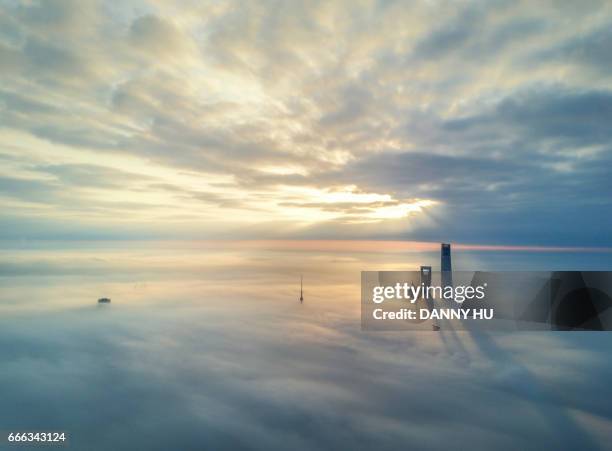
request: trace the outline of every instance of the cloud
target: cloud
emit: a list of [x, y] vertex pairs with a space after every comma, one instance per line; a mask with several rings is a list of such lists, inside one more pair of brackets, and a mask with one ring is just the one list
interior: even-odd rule
[[[330, 210], [358, 212], [360, 204], [327, 206], [318, 199], [288, 195], [288, 187], [325, 193], [353, 184], [359, 191], [387, 195], [399, 203], [419, 198], [439, 205], [439, 212], [425, 212], [437, 221], [418, 221], [417, 215], [380, 219], [391, 238], [401, 229], [416, 239], [436, 232], [453, 240], [464, 236], [453, 223], [469, 218], [482, 226], [482, 239], [488, 242], [529, 238], [529, 230], [550, 227], [550, 240], [560, 244], [571, 235], [572, 244], [580, 244], [581, 227], [589, 227], [591, 236], [609, 225], [609, 184], [602, 168], [609, 164], [610, 75], [600, 53], [606, 46], [610, 10], [600, 1], [579, 10], [568, 4], [525, 9], [509, 2], [468, 2], [444, 7], [426, 2], [407, 5], [400, 2], [367, 3], [352, 9], [342, 2], [286, 6], [263, 2], [202, 5], [140, 2], [112, 7], [94, 1], [6, 4], [1, 13], [0, 59], [6, 79], [0, 93], [0, 119], [4, 125], [0, 143], [22, 148], [21, 163], [10, 163], [21, 173], [52, 165], [64, 168], [54, 183], [64, 185], [49, 200], [58, 210], [109, 202], [119, 197], [135, 206], [146, 191], [156, 205], [133, 220], [184, 230], [199, 228], [205, 233], [251, 226], [254, 232], [271, 223], [299, 222], [304, 232], [361, 236], [371, 233], [369, 228], [342, 230], [343, 218], [330, 219]], [[126, 181], [118, 167], [135, 166], [158, 175], [129, 194], [120, 188]], [[562, 199], [568, 201], [574, 219], [596, 214], [597, 226], [580, 219], [567, 223], [565, 232], [555, 228], [564, 213]], [[507, 223], [527, 223], [532, 210], [541, 211], [539, 220], [518, 235], [508, 236]], [[108, 199], [92, 199], [89, 180], [105, 180]], [[207, 226], [187, 218], [208, 216], [210, 203], [219, 208], [218, 219]], [[114, 175], [90, 166], [95, 159], [113, 158]], [[57, 151], [52, 162], [40, 150], [51, 142]], [[81, 217], [93, 223], [100, 218], [84, 207]], [[160, 213], [168, 201], [177, 203], [172, 214]], [[224, 185], [199, 187], [198, 179]], [[308, 216], [300, 220], [300, 205], [307, 206]], [[569, 15], [577, 22], [575, 27], [564, 26]], [[173, 192], [157, 189], [163, 185], [177, 187]], [[104, 224], [120, 233], [121, 224]]]
[[[179, 292], [170, 284], [165, 288], [174, 294], [172, 308], [156, 302], [149, 293], [160, 290], [159, 275], [167, 283], [168, 273], [131, 274], [139, 279], [151, 277], [158, 286], [145, 295], [145, 303], [132, 302], [138, 294], [131, 282], [112, 285], [123, 294], [103, 308], [83, 306], [83, 293], [91, 292], [96, 282], [85, 282], [80, 292], [60, 281], [62, 302], [72, 293], [78, 306], [56, 308], [41, 314], [3, 316], [0, 343], [5, 360], [0, 385], [5, 393], [0, 421], [9, 429], [50, 428], [69, 432], [71, 445], [93, 449], [132, 449], [139, 446], [154, 450], [177, 446], [183, 449], [275, 449], [289, 446], [293, 449], [397, 449], [407, 442], [424, 449], [441, 449], [449, 443], [479, 449], [553, 446], [559, 449], [603, 449], [610, 433], [598, 427], [612, 422], [608, 384], [610, 369], [607, 340], [586, 333], [495, 335], [441, 332], [434, 337], [378, 333], [368, 334], [359, 330], [357, 312], [337, 309], [338, 315], [320, 307], [290, 308], [279, 292], [270, 302], [246, 302], [238, 286], [227, 287], [223, 298], [201, 303], [202, 287], [183, 282]], [[265, 266], [257, 266], [258, 281], [266, 280]], [[47, 278], [46, 295], [58, 288]], [[31, 286], [19, 294], [26, 297], [37, 288]], [[207, 286], [217, 277], [206, 272]], [[106, 275], [119, 281], [125, 274]], [[278, 271], [273, 273], [275, 285], [280, 281]], [[572, 371], [572, 365], [590, 369]]]
[[610, 31], [610, 22], [605, 22], [610, 18], [605, 18], [602, 24], [589, 28], [566, 38], [562, 41], [548, 48], [535, 52], [531, 55], [527, 56], [526, 60], [528, 64], [535, 66], [549, 64], [570, 65], [574, 67], [577, 73], [584, 70], [588, 74], [593, 71], [595, 75], [606, 77], [605, 76], [610, 74], [611, 68], [608, 58], [605, 57], [607, 48], [612, 44], [612, 34]]
[[180, 29], [170, 22], [154, 15], [145, 15], [134, 20], [131, 25], [129, 31], [129, 38], [132, 44], [142, 52], [148, 54], [151, 60], [159, 58], [164, 59], [170, 58], [188, 50], [190, 43], [188, 37], [183, 34]]
[[143, 175], [112, 169], [108, 167], [97, 165], [86, 165], [82, 164], [62, 165], [37, 166], [35, 170], [55, 176], [63, 184], [83, 187], [94, 186], [99, 187], [124, 188], [129, 186], [136, 182], [142, 182], [153, 181], [154, 179]]

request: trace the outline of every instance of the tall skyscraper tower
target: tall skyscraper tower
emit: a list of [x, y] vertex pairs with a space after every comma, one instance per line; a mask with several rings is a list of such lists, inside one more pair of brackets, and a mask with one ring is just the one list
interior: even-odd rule
[[432, 270], [431, 266], [421, 266], [420, 269], [420, 275], [421, 283], [426, 287], [432, 286], [431, 285], [432, 274]]
[[451, 255], [451, 243], [441, 243], [441, 283], [442, 287], [453, 286], [452, 274]]
[[[421, 283], [424, 288], [425, 295], [423, 296], [425, 300], [427, 307], [430, 312], [433, 310], [434, 305], [433, 300], [429, 295], [427, 288], [431, 286], [432, 274], [432, 270], [431, 266], [421, 266], [420, 271], [420, 275]], [[437, 319], [432, 319], [432, 328], [434, 331], [441, 330]]]

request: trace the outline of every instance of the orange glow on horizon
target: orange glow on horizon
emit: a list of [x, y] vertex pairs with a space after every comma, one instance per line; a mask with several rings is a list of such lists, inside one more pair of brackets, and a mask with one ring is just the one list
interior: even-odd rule
[[[316, 239], [310, 240], [306, 239], [300, 240], [278, 239], [256, 239], [222, 240], [200, 240], [183, 242], [192, 247], [222, 249], [294, 251], [345, 252], [379, 252], [383, 253], [404, 252], [437, 252], [440, 248], [440, 242], [389, 240], [332, 240]], [[579, 252], [612, 253], [612, 247], [586, 247], [526, 245], [507, 245], [473, 244], [452, 243], [453, 250], [462, 251], [503, 252]], [[164, 241], [170, 245], [177, 245], [177, 241]]]

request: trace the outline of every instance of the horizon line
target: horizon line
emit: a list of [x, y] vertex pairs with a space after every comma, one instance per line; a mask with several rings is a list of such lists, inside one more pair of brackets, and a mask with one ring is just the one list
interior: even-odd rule
[[[60, 239], [4, 240], [0, 239], [0, 243], [9, 241], [13, 247], [29, 243], [44, 242], [87, 243], [123, 243], [128, 242], [139, 243], [174, 244], [184, 244], [191, 247], [198, 244], [205, 248], [288, 250], [303, 251], [379, 252], [432, 252], [439, 251], [442, 242], [434, 241], [350, 239], [237, 239], [222, 238], [218, 239], [94, 239], [72, 240]], [[508, 252], [542, 252], [565, 253], [612, 253], [612, 247], [600, 246], [580, 246], [489, 244], [459, 243], [449, 241], [453, 249], [461, 251]]]

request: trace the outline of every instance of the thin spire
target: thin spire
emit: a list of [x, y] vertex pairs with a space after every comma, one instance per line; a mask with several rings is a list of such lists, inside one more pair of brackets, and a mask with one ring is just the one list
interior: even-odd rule
[[303, 303], [304, 300], [303, 295], [303, 275], [301, 275], [300, 280], [300, 303]]

